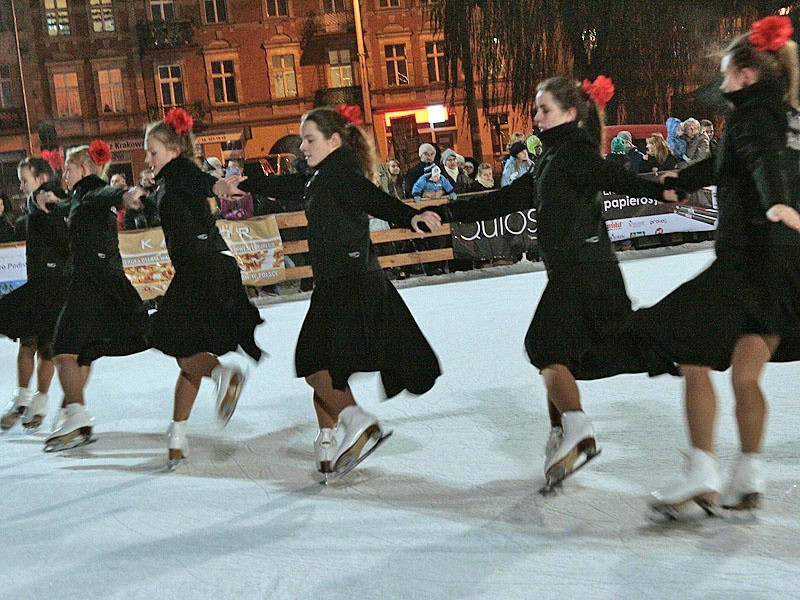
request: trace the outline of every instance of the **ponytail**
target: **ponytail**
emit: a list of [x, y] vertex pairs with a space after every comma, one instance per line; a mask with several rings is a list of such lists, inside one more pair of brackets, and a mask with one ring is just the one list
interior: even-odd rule
[[330, 139], [334, 133], [338, 133], [342, 141], [343, 146], [350, 150], [358, 161], [364, 176], [372, 181], [376, 169], [377, 157], [373, 141], [360, 126], [360, 121], [353, 116], [354, 111], [340, 109], [338, 110], [328, 106], [315, 108], [303, 115], [301, 122], [311, 121], [315, 123], [325, 139]]

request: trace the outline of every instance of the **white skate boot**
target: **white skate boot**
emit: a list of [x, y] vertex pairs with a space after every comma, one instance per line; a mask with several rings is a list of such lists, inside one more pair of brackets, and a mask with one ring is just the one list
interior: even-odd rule
[[173, 472], [178, 466], [182, 459], [188, 458], [189, 454], [189, 446], [187, 437], [185, 432], [186, 420], [182, 421], [172, 421], [167, 431], [168, 441], [168, 469]]
[[555, 454], [558, 449], [563, 437], [563, 428], [560, 426], [552, 426], [550, 432], [545, 449], [545, 464], [551, 463]]
[[687, 454], [682, 475], [662, 488], [651, 493], [650, 507], [655, 511], [671, 519], [679, 518], [681, 511], [693, 502], [699, 506], [710, 516], [716, 516], [721, 480], [717, 463], [714, 456], [700, 449], [692, 447]]
[[6, 406], [0, 419], [0, 431], [5, 432], [12, 428], [23, 414], [31, 399], [32, 393], [26, 388], [16, 388], [12, 393], [12, 398]]
[[560, 435], [557, 428], [552, 429], [547, 443], [544, 470], [547, 482], [540, 492], [546, 494], [565, 479], [578, 470], [599, 454], [600, 450], [597, 446], [594, 430], [587, 416], [581, 411], [567, 411], [561, 414], [562, 422]]
[[721, 503], [724, 508], [734, 510], [746, 510], [761, 508], [761, 499], [766, 489], [766, 484], [763, 473], [760, 453], [745, 453], [740, 455], [732, 472], [731, 477], [723, 493]]
[[316, 467], [319, 472], [324, 476], [323, 484], [327, 484], [329, 475], [334, 472], [332, 460], [337, 449], [336, 439], [333, 429], [327, 428], [321, 428], [318, 433], [314, 441], [314, 452]]
[[67, 414], [66, 408], [64, 406], [60, 406], [56, 414], [51, 427], [51, 434], [61, 427], [66, 418]]
[[335, 472], [340, 477], [348, 473], [372, 453], [392, 432], [384, 433], [382, 428], [375, 416], [362, 410], [358, 405], [352, 405], [342, 410], [339, 416], [335, 435], [338, 443], [338, 447], [331, 461]]
[[214, 368], [211, 375], [216, 387], [216, 411], [217, 419], [221, 427], [224, 427], [230, 420], [236, 408], [243, 387], [246, 379], [246, 375], [242, 369], [235, 365], [228, 366], [221, 363]]
[[22, 416], [21, 423], [25, 431], [31, 433], [37, 431], [42, 424], [47, 415], [48, 405], [48, 393], [36, 392], [31, 399]]
[[83, 404], [76, 403], [66, 405], [66, 417], [61, 426], [52, 432], [45, 442], [44, 452], [50, 452], [59, 451], [73, 448], [93, 442], [92, 433], [94, 419]]

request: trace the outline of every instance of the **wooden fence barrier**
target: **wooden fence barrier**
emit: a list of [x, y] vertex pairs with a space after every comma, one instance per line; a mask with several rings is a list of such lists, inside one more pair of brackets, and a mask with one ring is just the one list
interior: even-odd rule
[[[453, 249], [448, 247], [434, 250], [422, 250], [414, 252], [388, 255], [379, 257], [381, 265], [386, 268], [448, 260], [454, 259]], [[433, 234], [419, 234], [410, 230], [402, 229], [390, 229], [371, 233], [371, 238], [374, 244], [410, 240], [419, 240], [442, 236], [449, 236], [451, 232], [449, 224], [443, 224], [440, 230]], [[274, 215], [279, 229], [284, 230], [298, 228], [307, 226], [307, 221], [304, 211], [280, 213]], [[285, 255], [295, 255], [308, 252], [308, 240], [285, 241], [282, 244]], [[300, 266], [285, 269], [285, 280], [303, 279], [312, 276], [312, 266]], [[418, 202], [404, 201], [417, 209], [444, 204], [448, 202], [448, 198], [438, 198]]]

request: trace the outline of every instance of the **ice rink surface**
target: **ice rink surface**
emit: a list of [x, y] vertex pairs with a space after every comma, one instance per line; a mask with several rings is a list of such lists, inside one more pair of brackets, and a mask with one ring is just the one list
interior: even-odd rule
[[[445, 374], [425, 397], [402, 396], [381, 403], [375, 375], [354, 377], [355, 397], [395, 435], [346, 480], [323, 488], [314, 469], [312, 447], [316, 429], [309, 388], [293, 374], [294, 345], [308, 300], [270, 304], [261, 310], [267, 322], [258, 332], [259, 343], [272, 355], [252, 371], [238, 409], [228, 427], [220, 432], [214, 423], [210, 384], [204, 384], [189, 425], [190, 457], [175, 473], [166, 473], [166, 432], [177, 365], [159, 352], [98, 360], [87, 390], [88, 405], [96, 420], [97, 443], [54, 455], [41, 452], [45, 434], [23, 435], [17, 427], [0, 438], [0, 598], [319, 599], [389, 598], [495, 599], [800, 598], [800, 364], [770, 365], [763, 378], [771, 409], [765, 456], [768, 484], [764, 507], [756, 518], [708, 519], [669, 525], [651, 523], [646, 516], [646, 493], [679, 473], [686, 444], [679, 378], [628, 376], [581, 384], [585, 405], [604, 453], [551, 497], [541, 497], [543, 449], [549, 429], [543, 385], [522, 351], [522, 339], [546, 280], [542, 270], [498, 277], [429, 278], [443, 283], [400, 290], [439, 356]], [[649, 305], [703, 268], [714, 256], [709, 247], [626, 253], [622, 268], [635, 305]], [[720, 407], [718, 453], [726, 475], [738, 450], [727, 374], [717, 374]], [[1, 400], [9, 398], [15, 379], [16, 344], [2, 338], [0, 346]], [[56, 381], [51, 392], [51, 405], [61, 397]]]

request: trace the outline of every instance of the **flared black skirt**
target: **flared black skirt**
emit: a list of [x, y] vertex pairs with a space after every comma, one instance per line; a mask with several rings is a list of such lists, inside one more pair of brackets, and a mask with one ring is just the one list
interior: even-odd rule
[[37, 349], [43, 350], [51, 346], [57, 320], [65, 301], [69, 278], [64, 274], [35, 278], [0, 299], [0, 334], [13, 339], [37, 338]]
[[168, 355], [178, 358], [184, 358], [200, 352], [207, 352], [219, 356], [236, 350], [240, 347], [255, 360], [260, 360], [262, 352], [254, 340], [255, 328], [263, 322], [257, 308], [251, 304], [243, 287], [239, 269], [234, 257], [215, 252], [199, 261], [176, 267], [176, 273], [156, 313], [152, 315], [149, 340], [153, 346]]
[[66, 300], [57, 322], [53, 345], [53, 354], [77, 354], [80, 365], [88, 365], [102, 356], [125, 356], [146, 350], [147, 312], [139, 295], [121, 270], [82, 270], [73, 272], [66, 295]]
[[577, 380], [588, 380], [606, 377], [622, 372], [644, 372], [657, 373], [672, 372], [675, 367], [652, 356], [650, 361], [639, 358], [627, 361], [623, 370], [604, 361], [582, 361], [582, 355], [586, 350], [606, 343], [623, 330], [633, 314], [621, 272], [616, 262], [596, 262], [574, 265], [568, 271], [551, 274], [525, 338], [525, 347], [531, 363], [540, 369], [556, 364], [567, 366]]
[[704, 365], [723, 372], [729, 367], [733, 350], [739, 338], [747, 334], [778, 335], [782, 341], [772, 361], [792, 361], [800, 359], [800, 253], [792, 247], [747, 252], [735, 257], [718, 258], [703, 272], [678, 288], [652, 307], [638, 311], [631, 322], [631, 332], [659, 354], [679, 364]]
[[295, 364], [298, 377], [304, 377], [323, 370], [329, 371], [336, 389], [345, 389], [350, 376], [357, 372], [379, 372], [386, 395], [389, 399], [405, 389], [414, 394], [423, 394], [432, 388], [441, 371], [438, 359], [396, 289], [385, 277], [382, 271], [351, 276], [316, 282], [309, 309], [301, 329], [295, 353]]

